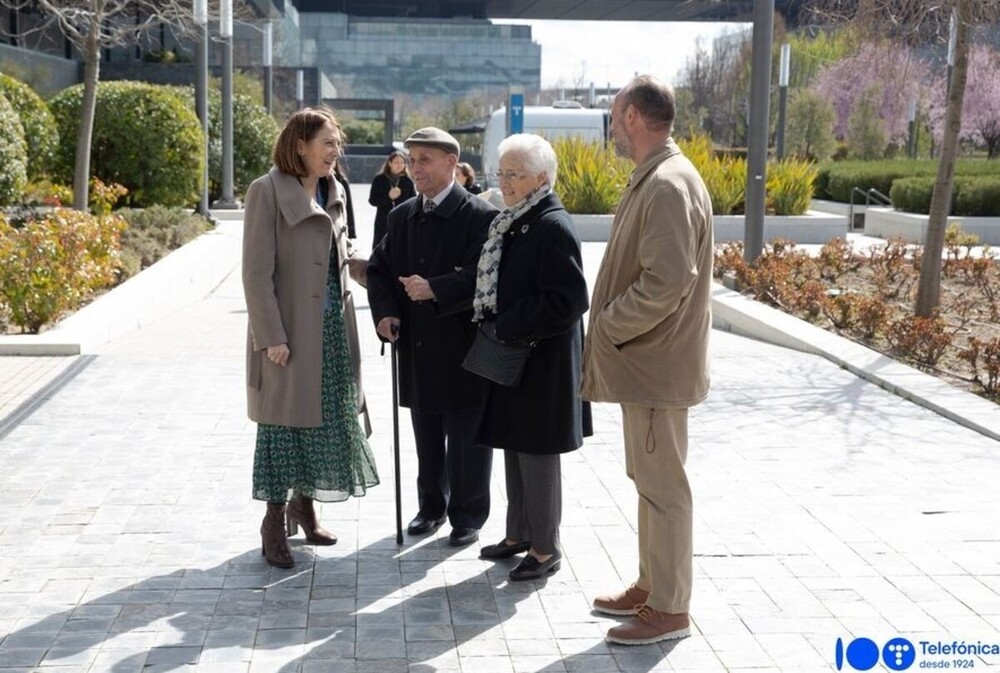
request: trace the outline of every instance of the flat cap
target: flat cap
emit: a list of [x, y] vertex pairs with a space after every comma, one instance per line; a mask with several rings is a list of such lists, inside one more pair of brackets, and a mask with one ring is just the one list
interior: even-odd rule
[[440, 148], [451, 154], [460, 156], [460, 144], [454, 137], [445, 131], [435, 127], [425, 127], [413, 132], [404, 142], [404, 147], [408, 148], [412, 145], [422, 145]]

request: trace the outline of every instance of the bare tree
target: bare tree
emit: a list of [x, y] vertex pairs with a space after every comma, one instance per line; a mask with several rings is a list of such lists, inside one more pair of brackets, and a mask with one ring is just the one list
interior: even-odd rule
[[85, 62], [80, 124], [77, 138], [73, 185], [75, 209], [84, 210], [88, 209], [91, 146], [102, 49], [135, 44], [143, 34], [164, 24], [170, 25], [179, 33], [190, 31], [193, 18], [191, 0], [8, 0], [4, 4], [15, 10], [29, 9], [40, 12], [44, 19], [29, 32], [41, 31], [56, 26], [82, 55]]
[[822, 20], [838, 25], [852, 24], [862, 33], [907, 44], [952, 43], [954, 62], [949, 80], [946, 100], [945, 121], [941, 142], [938, 169], [931, 203], [915, 311], [918, 316], [929, 317], [937, 310], [940, 298], [940, 283], [944, 238], [954, 185], [955, 167], [960, 145], [959, 140], [968, 69], [971, 29], [978, 24], [1000, 21], [1000, 0], [944, 0], [940, 3], [923, 0], [822, 0], [811, 10]]

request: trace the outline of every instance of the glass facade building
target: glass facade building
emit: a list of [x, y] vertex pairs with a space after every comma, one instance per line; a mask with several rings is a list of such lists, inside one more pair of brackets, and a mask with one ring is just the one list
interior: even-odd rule
[[283, 64], [317, 68], [334, 85], [338, 98], [391, 98], [399, 95], [460, 97], [473, 92], [504, 91], [513, 84], [533, 91], [540, 87], [541, 46], [531, 41], [531, 26], [495, 25], [484, 19], [460, 18], [440, 19], [351, 16], [341, 13], [301, 12], [286, 12], [281, 51]]

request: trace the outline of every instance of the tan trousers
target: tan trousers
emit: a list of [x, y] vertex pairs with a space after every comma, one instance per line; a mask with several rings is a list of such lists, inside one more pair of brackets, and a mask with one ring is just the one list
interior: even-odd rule
[[673, 614], [689, 612], [693, 578], [692, 562], [693, 550], [692, 534], [693, 528], [692, 496], [684, 466], [687, 453], [687, 409], [656, 409], [622, 404], [627, 476], [634, 481], [638, 495], [639, 587], [650, 592], [647, 604], [658, 611]]

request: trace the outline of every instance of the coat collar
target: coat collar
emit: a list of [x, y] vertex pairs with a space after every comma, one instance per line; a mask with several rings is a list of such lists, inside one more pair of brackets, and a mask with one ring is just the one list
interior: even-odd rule
[[660, 145], [654, 148], [644, 162], [636, 167], [630, 176], [628, 186], [633, 187], [639, 183], [659, 165], [664, 161], [676, 155], [681, 154], [681, 150], [672, 137], [667, 137]]
[[[455, 212], [470, 196], [470, 195], [462, 186], [455, 182], [450, 192], [440, 204], [434, 208], [433, 215], [446, 219], [452, 216]], [[414, 211], [419, 213], [422, 206], [423, 197], [418, 195], [414, 200]]]
[[272, 167], [269, 173], [275, 189], [277, 205], [285, 221], [289, 227], [294, 227], [309, 217], [316, 215], [329, 215], [337, 203], [343, 204], [343, 193], [337, 182], [330, 178], [326, 178], [329, 187], [326, 211], [317, 204], [315, 200], [306, 194], [297, 177], [280, 171], [276, 167]]

